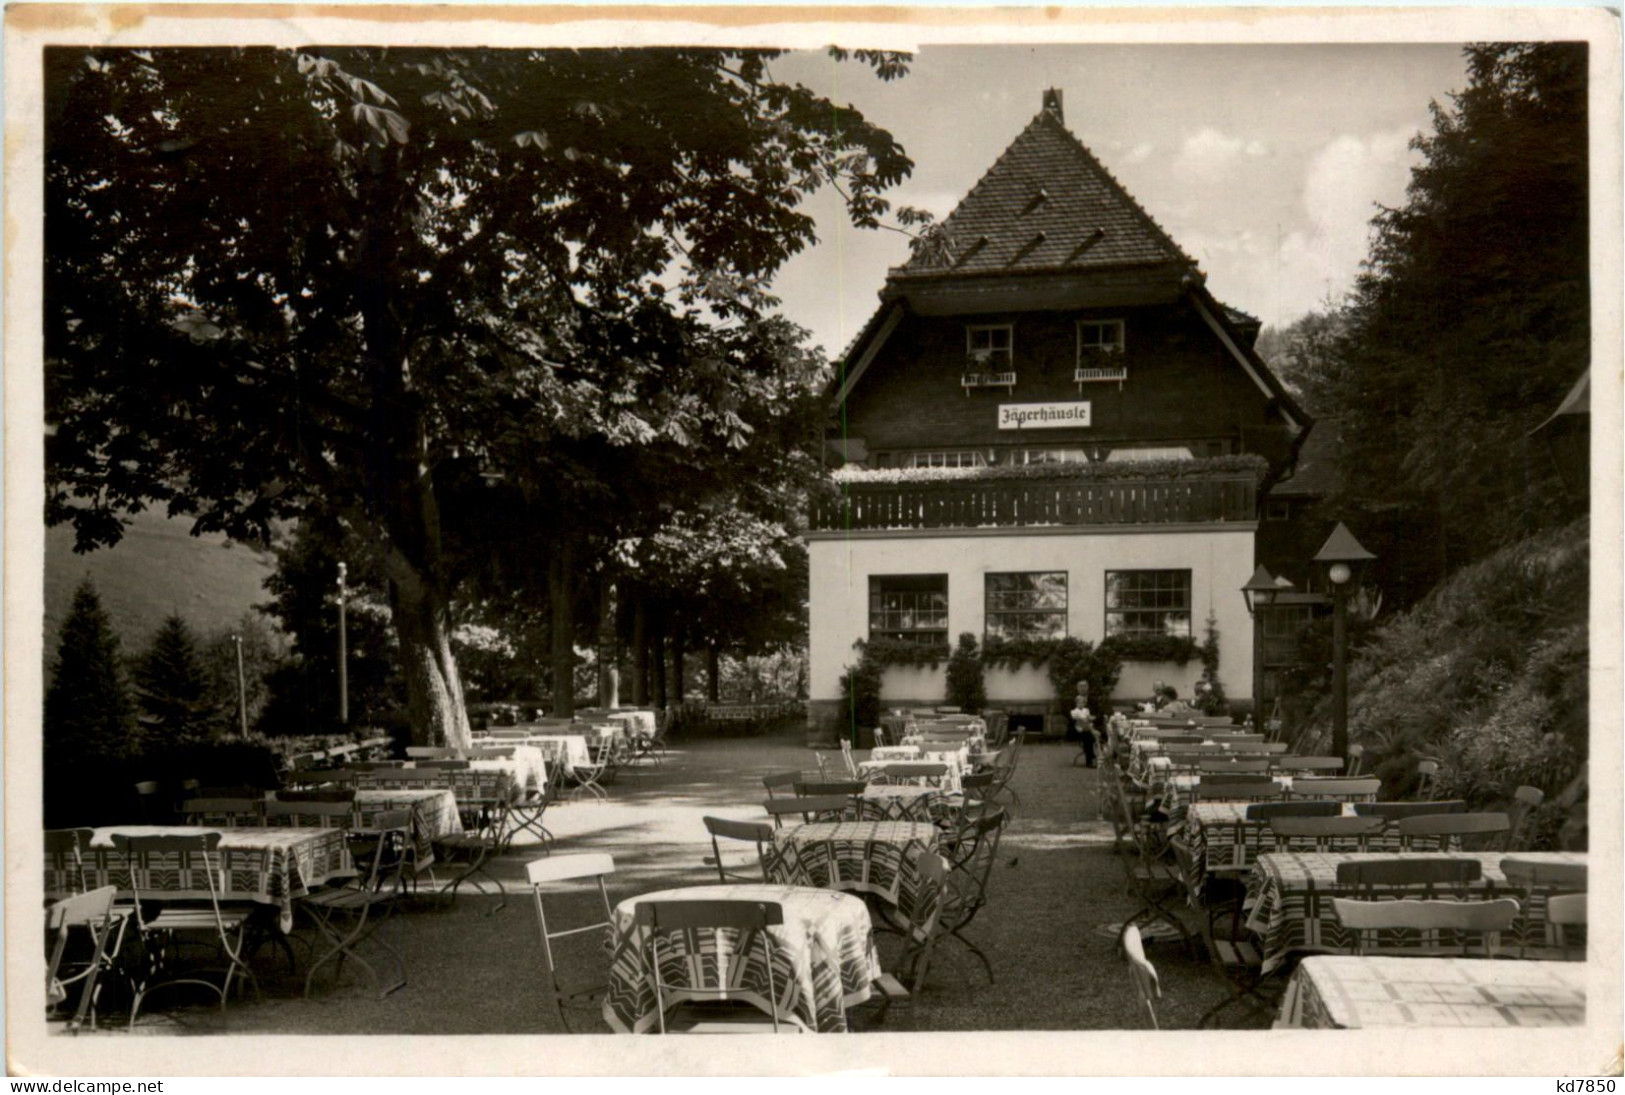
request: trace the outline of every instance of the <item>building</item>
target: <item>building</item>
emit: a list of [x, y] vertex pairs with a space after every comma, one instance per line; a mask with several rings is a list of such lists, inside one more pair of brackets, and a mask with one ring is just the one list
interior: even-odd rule
[[[1220, 641], [1219, 679], [1231, 699], [1252, 697], [1253, 625], [1239, 590], [1252, 575], [1261, 498], [1289, 469], [1311, 423], [1252, 348], [1260, 324], [1213, 299], [1198, 268], [1064, 125], [1061, 92], [1049, 91], [1039, 112], [910, 261], [889, 271], [877, 311], [847, 350], [832, 388], [829, 446], [839, 493], [809, 506], [811, 720], [827, 727], [838, 716], [842, 670], [857, 660], [854, 642], [878, 639], [944, 649], [965, 631], [994, 644], [1075, 637], [1097, 643], [1109, 636], [1130, 652], [1167, 652], [1169, 638], [1203, 642], [1210, 618]], [[987, 672], [989, 701], [1022, 714], [1061, 711], [1045, 671], [1029, 665]], [[1178, 662], [1126, 659], [1113, 701], [1146, 698], [1160, 678], [1188, 697], [1203, 668], [1199, 658]], [[944, 669], [893, 664], [883, 674], [882, 698], [889, 706], [942, 703]]]

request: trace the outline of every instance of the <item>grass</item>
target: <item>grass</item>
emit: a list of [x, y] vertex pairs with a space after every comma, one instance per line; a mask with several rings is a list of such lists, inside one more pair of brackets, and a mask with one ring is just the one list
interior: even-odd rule
[[[938, 950], [927, 987], [909, 1006], [892, 1008], [884, 1030], [1074, 1030], [1140, 1028], [1146, 1025], [1110, 928], [1138, 908], [1127, 892], [1122, 862], [1111, 850], [1110, 827], [1097, 818], [1094, 771], [1071, 764], [1076, 748], [1063, 742], [1029, 744], [1014, 782], [1022, 803], [1006, 833], [990, 884], [991, 902], [967, 932], [986, 950], [998, 980], [990, 985], [978, 962], [955, 943]], [[407, 954], [408, 984], [384, 1000], [376, 999], [357, 970], [336, 984], [325, 967], [311, 999], [302, 997], [304, 949], [295, 972], [268, 949], [256, 962], [265, 998], [234, 1001], [226, 1014], [201, 1006], [142, 1016], [138, 1029], [152, 1033], [369, 1034], [530, 1034], [559, 1032], [545, 1001], [536, 919], [523, 879], [523, 865], [538, 849], [519, 847], [497, 865], [509, 904], [487, 917], [496, 898], [460, 897], [454, 905], [420, 896], [387, 929]], [[762, 775], [816, 765], [811, 751], [789, 738], [678, 742], [665, 766], [620, 775], [606, 804], [584, 800], [550, 808], [545, 822], [558, 839], [556, 853], [606, 850], [616, 858], [611, 900], [660, 888], [704, 883], [716, 877], [701, 861], [710, 851], [703, 815], [761, 819]], [[1188, 1029], [1227, 992], [1204, 962], [1193, 959], [1178, 943], [1154, 942], [1147, 950], [1162, 979], [1161, 1026]], [[550, 919], [576, 924], [592, 910], [585, 891], [549, 908]], [[587, 942], [563, 960], [584, 978], [602, 968], [602, 952]], [[578, 1033], [608, 1030], [594, 1011], [574, 1026]], [[892, 937], [880, 937], [883, 966], [893, 961]], [[1248, 1013], [1237, 1007], [1227, 1017], [1245, 1022]]]

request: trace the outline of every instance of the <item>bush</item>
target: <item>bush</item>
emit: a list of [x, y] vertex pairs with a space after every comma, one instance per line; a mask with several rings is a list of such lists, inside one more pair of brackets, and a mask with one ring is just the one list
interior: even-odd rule
[[980, 713], [986, 705], [986, 693], [982, 662], [974, 634], [967, 632], [960, 635], [957, 648], [949, 660], [946, 672], [946, 691], [948, 703], [957, 706], [970, 713]]
[[841, 679], [842, 716], [847, 740], [856, 743], [859, 729], [872, 729], [879, 725], [881, 680], [884, 667], [868, 657], [868, 645], [859, 641], [860, 655], [856, 664], [847, 668]]
[[1058, 642], [1048, 664], [1048, 675], [1057, 699], [1066, 704], [1075, 693], [1077, 681], [1086, 681], [1089, 688], [1089, 701], [1097, 722], [1103, 714], [1121, 671], [1121, 661], [1105, 642], [1100, 648], [1074, 637], [1069, 637]]

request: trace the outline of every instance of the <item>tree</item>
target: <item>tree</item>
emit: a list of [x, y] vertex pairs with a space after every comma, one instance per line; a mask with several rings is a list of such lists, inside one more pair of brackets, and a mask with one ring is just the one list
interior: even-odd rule
[[135, 751], [135, 720], [120, 665], [118, 640], [92, 582], [87, 577], [75, 591], [70, 610], [62, 625], [52, 677], [44, 699], [44, 767], [47, 784], [56, 784], [82, 763], [114, 763], [129, 758]]
[[1341, 416], [1346, 477], [1331, 516], [1370, 520], [1383, 532], [1361, 537], [1381, 558], [1415, 557], [1418, 543], [1432, 548], [1434, 578], [1539, 529], [1566, 521], [1554, 472], [1527, 436], [1590, 364], [1587, 112], [1587, 46], [1582, 43], [1525, 43], [1468, 46], [1469, 85], [1445, 107], [1433, 103], [1434, 132], [1412, 142], [1423, 162], [1413, 170], [1405, 206], [1380, 212], [1368, 265], [1345, 311], [1346, 333], [1334, 340], [1325, 411]]
[[135, 665], [134, 676], [140, 708], [157, 726], [148, 734], [172, 746], [209, 738], [211, 729], [207, 698], [208, 682], [191, 629], [179, 615], [172, 613], [163, 621], [147, 649]]
[[[266, 541], [273, 520], [323, 511], [365, 542], [382, 570], [414, 737], [466, 743], [467, 723], [450, 635], [463, 553], [523, 518], [532, 562], [556, 588], [576, 581], [575, 530], [606, 514], [605, 470], [636, 468], [641, 449], [719, 455], [749, 444], [748, 403], [775, 380], [757, 375], [769, 276], [816, 235], [800, 201], [826, 183], [839, 187], [854, 223], [872, 227], [888, 209], [880, 194], [912, 167], [891, 136], [852, 110], [770, 76], [771, 51], [284, 49], [49, 50], [46, 160], [48, 520], [73, 523], [81, 549], [117, 541], [123, 515], [151, 502], [242, 539]], [[885, 80], [904, 71], [895, 55], [859, 55]]]
[[975, 634], [967, 632], [959, 635], [957, 647], [948, 662], [946, 672], [946, 694], [948, 702], [969, 713], [980, 713], [986, 704], [986, 695], [983, 668]]

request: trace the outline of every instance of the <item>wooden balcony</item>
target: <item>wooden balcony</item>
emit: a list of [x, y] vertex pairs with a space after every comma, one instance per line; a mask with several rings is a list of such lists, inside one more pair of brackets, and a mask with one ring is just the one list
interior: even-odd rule
[[841, 497], [815, 500], [808, 510], [810, 531], [1008, 528], [1052, 526], [1107, 526], [1244, 522], [1256, 520], [1256, 481], [1250, 474], [1157, 481], [1132, 479], [1118, 481], [1048, 479], [951, 481], [936, 483], [840, 483]]

